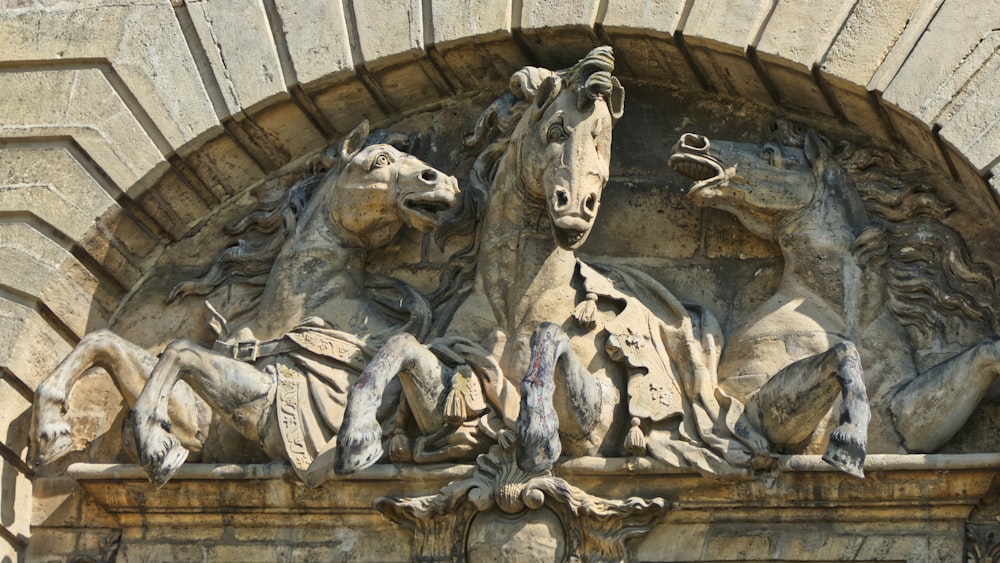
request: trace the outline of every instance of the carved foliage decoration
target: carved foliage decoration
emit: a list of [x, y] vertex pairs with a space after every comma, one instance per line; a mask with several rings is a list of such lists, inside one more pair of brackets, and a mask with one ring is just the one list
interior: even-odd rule
[[978, 525], [969, 523], [966, 527], [966, 555], [965, 559], [967, 563], [991, 563], [1000, 562], [1000, 526], [992, 525]]
[[[527, 473], [516, 465], [513, 447], [506, 449], [494, 446], [489, 453], [478, 457], [473, 475], [467, 479], [449, 484], [436, 495], [415, 498], [383, 497], [375, 501], [376, 508], [396, 523], [414, 532], [414, 559], [421, 561], [465, 561], [483, 537], [473, 538], [477, 528], [488, 530], [483, 547], [496, 557], [506, 558], [530, 552], [536, 557], [581, 562], [625, 561], [633, 559], [629, 541], [648, 532], [656, 520], [667, 512], [668, 503], [661, 498], [645, 499], [634, 497], [623, 500], [609, 500], [591, 495], [549, 472]], [[549, 533], [537, 531], [546, 524], [555, 537], [543, 537]], [[506, 530], [515, 530], [509, 538], [504, 537]], [[545, 554], [541, 553], [547, 545], [553, 549]]]

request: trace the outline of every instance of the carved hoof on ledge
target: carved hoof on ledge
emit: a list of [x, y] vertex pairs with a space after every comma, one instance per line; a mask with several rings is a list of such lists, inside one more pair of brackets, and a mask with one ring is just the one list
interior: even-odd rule
[[188, 450], [181, 446], [179, 442], [171, 436], [168, 442], [166, 451], [163, 455], [162, 461], [154, 465], [143, 465], [155, 489], [160, 489], [174, 474], [186, 460], [189, 454]]
[[856, 433], [842, 427], [834, 430], [830, 437], [830, 442], [827, 449], [822, 458], [825, 462], [850, 475], [864, 479], [863, 467], [866, 456], [866, 440], [858, 440]]
[[46, 465], [64, 456], [72, 450], [73, 441], [69, 425], [62, 421], [48, 424], [40, 431], [35, 441], [37, 445], [37, 450], [34, 461], [35, 465]]

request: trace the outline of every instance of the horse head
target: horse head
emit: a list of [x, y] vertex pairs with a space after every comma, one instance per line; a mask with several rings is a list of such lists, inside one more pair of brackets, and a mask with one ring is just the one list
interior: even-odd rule
[[380, 143], [374, 134], [370, 135], [369, 125], [366, 119], [349, 134], [336, 150], [336, 160], [340, 164], [331, 169], [317, 190], [325, 195], [324, 210], [338, 235], [354, 246], [369, 249], [386, 245], [393, 239], [404, 223], [418, 230], [426, 231], [439, 225], [445, 212], [451, 210], [456, 203], [459, 192], [457, 180], [394, 146], [392, 138]]
[[815, 131], [795, 132], [789, 122], [778, 120], [774, 126], [777, 139], [758, 144], [712, 141], [703, 136], [689, 133], [683, 135], [674, 147], [669, 164], [674, 170], [695, 181], [688, 194], [696, 205], [721, 209], [735, 215], [748, 230], [767, 240], [777, 240], [779, 227], [788, 219], [812, 211], [827, 218], [833, 213], [855, 236], [868, 220], [862, 201], [846, 172], [836, 161], [828, 144]]
[[527, 104], [511, 138], [516, 155], [521, 183], [528, 198], [545, 202], [556, 242], [565, 249], [576, 249], [586, 240], [597, 216], [602, 191], [608, 179], [611, 150], [612, 128], [623, 113], [624, 91], [617, 79], [610, 74], [615, 67], [611, 47], [601, 47], [594, 50], [572, 68], [556, 73], [529, 67], [517, 72], [512, 79], [512, 91]]

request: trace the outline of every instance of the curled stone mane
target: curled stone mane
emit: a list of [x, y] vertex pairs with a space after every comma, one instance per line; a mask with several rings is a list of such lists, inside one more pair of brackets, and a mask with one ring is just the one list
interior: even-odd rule
[[[938, 187], [950, 181], [941, 174], [918, 162], [880, 149], [855, 147], [848, 141], [836, 145], [833, 158], [848, 172], [869, 213], [875, 220], [858, 235], [853, 246], [854, 253], [861, 264], [881, 268], [888, 290], [888, 307], [900, 323], [916, 330], [922, 337], [927, 339], [946, 330], [944, 318], [952, 317], [983, 326], [992, 332], [997, 330], [997, 319], [992, 309], [996, 294], [996, 285], [990, 269], [972, 259], [961, 236], [942, 221], [953, 211], [953, 205], [937, 195]], [[803, 147], [805, 127], [779, 119], [773, 129], [775, 141], [791, 146]]]
[[225, 283], [242, 283], [254, 288], [263, 288], [266, 282], [274, 261], [288, 239], [295, 231], [298, 219], [310, 200], [316, 187], [322, 183], [325, 174], [317, 173], [298, 181], [276, 202], [258, 207], [241, 220], [225, 229], [226, 235], [241, 236], [250, 234], [267, 235], [264, 241], [258, 241], [242, 238], [220, 252], [213, 260], [208, 270], [197, 278], [179, 283], [172, 290], [167, 299], [167, 303], [193, 295], [207, 295]]

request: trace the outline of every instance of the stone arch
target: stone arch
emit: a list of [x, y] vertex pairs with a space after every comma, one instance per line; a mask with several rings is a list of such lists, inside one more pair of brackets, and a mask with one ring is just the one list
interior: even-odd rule
[[32, 390], [84, 333], [106, 325], [117, 307], [143, 279], [167, 245], [197, 228], [215, 209], [282, 166], [316, 150], [350, 130], [362, 116], [384, 126], [450, 99], [497, 91], [516, 68], [529, 63], [560, 68], [594, 45], [612, 44], [622, 61], [622, 80], [664, 83], [676, 88], [815, 113], [852, 126], [873, 137], [901, 144], [944, 169], [988, 201], [1000, 186], [1000, 108], [993, 87], [1000, 63], [1000, 3], [975, 0], [846, 0], [822, 6], [781, 0], [667, 1], [586, 0], [570, 4], [528, 0], [402, 0], [398, 2], [251, 0], [228, 4], [177, 1], [44, 6], [27, 3], [0, 13], [0, 36], [7, 38], [0, 71], [0, 222], [6, 266], [0, 272], [0, 382], [4, 469], [0, 554], [24, 549], [29, 530], [31, 468], [25, 463], [24, 422]]

